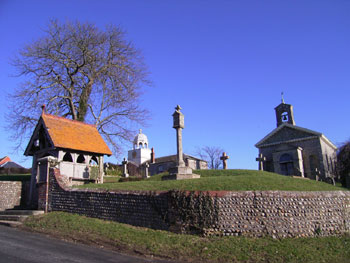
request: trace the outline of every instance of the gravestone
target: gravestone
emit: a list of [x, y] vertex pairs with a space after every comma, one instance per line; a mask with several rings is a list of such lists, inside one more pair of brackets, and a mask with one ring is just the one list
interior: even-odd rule
[[144, 170], [144, 178], [149, 178], [150, 177], [149, 174], [149, 165], [150, 167], [149, 163], [145, 163]]
[[200, 175], [194, 174], [193, 175], [192, 170], [191, 168], [186, 166], [183, 157], [182, 134], [182, 130], [184, 127], [184, 116], [179, 105], [178, 104], [173, 115], [173, 128], [176, 129], [177, 154], [176, 167], [170, 169], [169, 171], [170, 175], [168, 176], [164, 176], [163, 175], [162, 180], [178, 180], [189, 179], [200, 178]]
[[128, 162], [125, 157], [122, 163], [123, 172], [122, 176], [125, 177], [129, 177], [128, 170], [127, 166]]
[[259, 162], [259, 170], [263, 171], [264, 169], [263, 164], [265, 160], [266, 162], [266, 157], [264, 157], [260, 152], [259, 157], [255, 158], [257, 159], [255, 160]]

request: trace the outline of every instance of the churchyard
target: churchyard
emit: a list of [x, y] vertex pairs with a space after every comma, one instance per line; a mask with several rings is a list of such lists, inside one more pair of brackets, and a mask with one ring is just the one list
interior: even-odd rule
[[78, 187], [81, 188], [119, 190], [127, 190], [158, 191], [170, 190], [207, 191], [335, 191], [339, 190], [347, 191], [347, 189], [322, 182], [306, 179], [289, 177], [269, 172], [252, 170], [195, 170], [194, 173], [201, 175], [202, 178], [190, 180], [163, 181], [161, 177], [169, 175], [166, 173], [159, 174], [139, 181], [119, 182], [119, 177], [111, 177], [103, 184], [88, 184]]

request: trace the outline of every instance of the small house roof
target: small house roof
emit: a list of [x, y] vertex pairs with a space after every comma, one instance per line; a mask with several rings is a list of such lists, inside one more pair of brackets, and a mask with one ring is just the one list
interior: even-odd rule
[[[101, 136], [96, 127], [96, 126], [78, 121], [68, 119], [61, 117], [48, 114], [43, 111], [42, 115], [38, 122], [38, 126], [41, 122], [42, 123], [53, 144], [54, 148], [60, 148], [69, 149], [93, 153], [112, 155], [111, 151]], [[29, 146], [32, 144], [33, 136], [27, 147], [25, 154], [29, 156]]]
[[[177, 161], [177, 155], [168, 155], [170, 156], [158, 157], [160, 158], [155, 158], [155, 163], [173, 162], [175, 162]], [[189, 159], [201, 161], [206, 162], [208, 161], [203, 160], [193, 156], [185, 154], [183, 154], [183, 158], [184, 160]]]
[[6, 157], [0, 158], [0, 166], [2, 166], [8, 162], [12, 161], [11, 160], [8, 156], [4, 156]]

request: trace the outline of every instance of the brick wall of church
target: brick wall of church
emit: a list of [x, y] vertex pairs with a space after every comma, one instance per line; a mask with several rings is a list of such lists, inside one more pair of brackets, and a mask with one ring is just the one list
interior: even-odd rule
[[188, 207], [183, 207], [187, 203], [173, 197], [168, 191], [152, 193], [145, 191], [118, 191], [114, 192], [105, 190], [79, 189], [71, 189], [65, 187], [64, 177], [60, 175], [58, 169], [50, 169], [49, 204], [49, 211], [64, 211], [139, 226], [172, 231], [182, 229], [201, 228], [202, 232], [208, 235], [242, 235], [258, 237], [269, 235], [275, 237], [282, 237], [325, 236], [346, 233], [350, 233], [350, 192], [337, 191], [333, 192], [297, 192], [263, 191], [230, 192], [228, 191], [208, 192], [213, 204], [207, 207], [197, 191], [192, 200], [198, 204], [194, 207], [205, 207], [216, 219], [207, 226], [201, 226], [196, 222], [189, 221], [183, 222], [183, 218], [196, 218], [197, 212], [190, 203]]

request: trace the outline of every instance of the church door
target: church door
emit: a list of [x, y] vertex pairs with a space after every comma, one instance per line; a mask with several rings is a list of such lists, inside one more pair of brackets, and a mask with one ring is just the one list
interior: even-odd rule
[[293, 159], [291, 155], [289, 154], [283, 154], [280, 158], [280, 164], [281, 174], [286, 175], [294, 175], [294, 168]]

